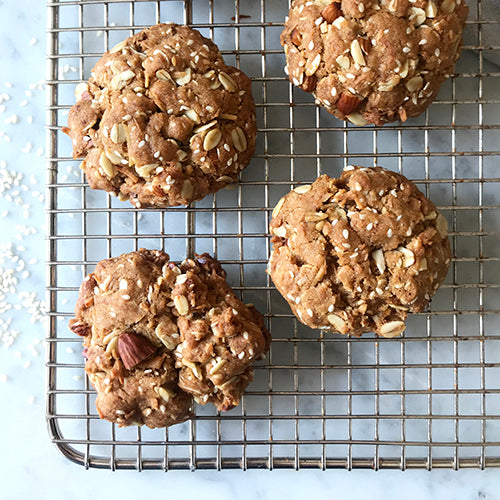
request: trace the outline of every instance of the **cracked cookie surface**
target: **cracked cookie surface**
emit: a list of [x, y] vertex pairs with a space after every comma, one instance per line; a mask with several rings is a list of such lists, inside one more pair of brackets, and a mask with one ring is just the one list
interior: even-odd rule
[[382, 337], [394, 337], [404, 332], [407, 313], [423, 311], [446, 276], [451, 256], [446, 220], [412, 182], [401, 175], [379, 167], [369, 168], [349, 166], [337, 180], [323, 174], [311, 185], [299, 186], [281, 199], [275, 207], [270, 225], [273, 247], [268, 269], [275, 286], [287, 301], [295, 315], [307, 326], [356, 336], [373, 331]]
[[70, 330], [84, 337], [84, 355], [87, 359], [85, 369], [98, 394], [96, 404], [100, 416], [121, 426], [144, 424], [151, 428], [168, 426], [185, 420], [191, 416], [192, 399], [201, 404], [212, 403], [223, 412], [238, 405], [241, 395], [253, 377], [252, 364], [269, 350], [270, 338], [261, 315], [253, 306], [242, 304], [225, 280], [225, 273], [218, 262], [207, 254], [175, 264], [164, 251], [141, 250], [99, 262], [95, 270], [83, 281]]
[[139, 207], [144, 206], [163, 207], [187, 204], [237, 181], [239, 172], [247, 166], [254, 153], [256, 132], [255, 108], [249, 78], [238, 69], [226, 65], [216, 45], [192, 28], [171, 24], [159, 24], [144, 30], [120, 43], [104, 55], [95, 66], [89, 81], [78, 86], [75, 93], [77, 101], [70, 111], [67, 128], [62, 129], [73, 139], [73, 158], [84, 158], [81, 166], [91, 187], [107, 191]]
[[287, 60], [286, 71], [292, 83], [315, 96], [317, 103], [338, 118], [359, 125], [371, 123], [378, 125], [420, 115], [436, 97], [443, 82], [451, 75], [462, 46], [462, 33], [469, 10], [463, 0], [343, 0], [337, 3], [326, 0], [294, 0], [281, 37]]

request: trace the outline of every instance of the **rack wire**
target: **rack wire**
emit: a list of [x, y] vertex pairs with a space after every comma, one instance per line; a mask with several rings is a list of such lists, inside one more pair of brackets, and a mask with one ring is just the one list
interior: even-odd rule
[[[500, 466], [500, 217], [498, 165], [500, 152], [500, 69], [488, 59], [500, 56], [500, 49], [490, 38], [499, 28], [500, 19], [484, 15], [484, 2], [471, 5], [466, 46], [453, 76], [445, 83], [437, 100], [423, 116], [393, 126], [357, 128], [340, 122], [315, 105], [310, 96], [292, 87], [283, 73], [284, 57], [278, 41], [288, 6], [280, 0], [181, 0], [145, 1], [48, 0], [47, 187], [47, 297], [50, 320], [47, 337], [47, 420], [51, 439], [67, 458], [86, 467], [120, 469], [331, 468], [448, 468]], [[102, 259], [141, 247], [163, 248], [175, 259], [182, 259], [187, 253], [209, 251], [221, 261], [236, 292], [263, 311], [273, 337], [270, 355], [256, 366], [255, 378], [238, 408], [224, 414], [198, 405], [194, 419], [162, 431], [137, 428], [121, 429], [97, 417], [94, 392], [84, 374], [80, 340], [66, 329], [82, 278]], [[71, 154], [71, 142], [62, 134], [76, 83], [85, 81], [102, 53], [127, 36], [154, 23], [167, 21], [190, 24], [218, 43], [227, 62], [243, 69], [252, 79], [258, 117], [259, 132], [256, 156], [235, 188], [224, 190], [191, 206], [164, 210], [137, 210], [101, 192], [91, 191]], [[269, 254], [268, 221], [275, 202], [293, 187], [324, 173], [337, 176], [346, 164], [382, 165], [414, 179], [448, 219], [454, 257], [447, 279], [425, 313], [411, 315], [402, 339], [382, 339], [369, 335], [356, 339], [313, 331], [299, 324], [264, 272]]]

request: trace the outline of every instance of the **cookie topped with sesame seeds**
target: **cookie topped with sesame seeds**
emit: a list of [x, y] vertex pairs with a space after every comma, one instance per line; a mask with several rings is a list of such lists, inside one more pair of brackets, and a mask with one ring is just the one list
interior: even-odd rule
[[168, 254], [161, 251], [141, 249], [133, 252], [99, 262], [94, 272], [87, 276], [81, 285], [74, 318], [70, 322], [70, 330], [84, 338], [85, 371], [98, 394], [96, 404], [100, 417], [123, 426], [144, 424], [151, 428], [167, 426], [184, 421], [191, 416], [192, 399], [201, 404], [212, 402], [222, 412], [238, 406], [241, 395], [253, 378], [252, 363], [266, 354], [270, 344], [270, 337], [260, 313], [251, 305], [246, 305], [238, 299], [226, 281], [224, 269], [207, 253], [179, 263], [170, 262]]
[[378, 125], [417, 116], [423, 112], [437, 96], [441, 85], [452, 73], [462, 46], [462, 33], [469, 9], [463, 0], [343, 0], [335, 3], [330, 0], [294, 0], [281, 35], [281, 42], [285, 50], [287, 64], [285, 70], [293, 84], [314, 95], [317, 103], [340, 119], [349, 121], [356, 125], [374, 124]]
[[337, 180], [324, 174], [311, 185], [301, 185], [282, 198], [275, 207], [270, 225], [274, 247], [270, 258], [268, 271], [276, 287], [288, 302], [294, 314], [307, 326], [357, 336], [372, 331], [383, 337], [396, 337], [404, 331], [407, 313], [423, 311], [446, 276], [451, 256], [446, 220], [412, 182], [401, 175], [379, 167], [369, 168], [348, 166]]
[[159, 24], [146, 29], [118, 44], [98, 61], [88, 82], [78, 85], [75, 93], [77, 101], [70, 111], [67, 126], [63, 129], [73, 140], [73, 158], [84, 158], [81, 166], [91, 187], [104, 190], [138, 207], [164, 207], [188, 204], [237, 181], [239, 172], [248, 165], [255, 151], [256, 125], [255, 108], [249, 78], [240, 70], [226, 65], [216, 45], [192, 28], [171, 24]]

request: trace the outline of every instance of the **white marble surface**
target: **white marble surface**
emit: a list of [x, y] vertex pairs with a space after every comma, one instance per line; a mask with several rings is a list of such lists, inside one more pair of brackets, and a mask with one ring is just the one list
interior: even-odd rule
[[[426, 498], [445, 500], [500, 499], [500, 474], [498, 470], [422, 471], [313, 471], [281, 471], [170, 472], [165, 475], [157, 471], [142, 472], [122, 471], [114, 473], [96, 470], [87, 471], [67, 461], [49, 441], [45, 423], [44, 388], [44, 327], [37, 314], [38, 302], [44, 298], [44, 225], [43, 203], [37, 191], [43, 192], [45, 168], [40, 149], [44, 147], [44, 92], [37, 84], [45, 77], [45, 2], [30, 0], [19, 2], [0, 0], [0, 42], [3, 49], [0, 62], [0, 160], [5, 161], [7, 170], [22, 174], [21, 185], [28, 185], [28, 192], [7, 182], [3, 162], [1, 166], [0, 205], [2, 237], [0, 243], [4, 262], [0, 262], [2, 284], [6, 284], [6, 270], [13, 269], [18, 281], [15, 294], [8, 292], [0, 300], [12, 304], [12, 309], [0, 313], [2, 344], [6, 343], [7, 331], [17, 330], [19, 334], [10, 348], [0, 347], [0, 399], [3, 405], [0, 430], [0, 499], [50, 498], [75, 499], [112, 495], [117, 498], [149, 497], [158, 494], [172, 497], [198, 496], [208, 499], [230, 499], [321, 498], [421, 499]], [[33, 227], [37, 232], [27, 234]]]

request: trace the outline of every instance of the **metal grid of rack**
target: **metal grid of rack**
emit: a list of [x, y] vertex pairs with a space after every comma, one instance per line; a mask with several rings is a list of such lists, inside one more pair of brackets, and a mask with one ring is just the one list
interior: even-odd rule
[[[489, 61], [489, 54], [498, 54], [500, 47], [484, 42], [499, 27], [500, 19], [483, 18], [481, 1], [472, 5], [468, 23], [469, 37], [455, 73], [443, 87], [438, 99], [425, 114], [402, 125], [357, 128], [340, 122], [315, 105], [311, 97], [291, 86], [283, 73], [284, 57], [278, 40], [289, 5], [279, 0], [247, 2], [224, 0], [80, 0], [48, 0], [48, 92], [47, 115], [48, 182], [47, 293], [49, 316], [47, 343], [47, 421], [52, 440], [67, 458], [87, 467], [149, 469], [296, 468], [448, 468], [500, 466], [500, 218], [498, 162], [500, 153], [500, 69]], [[246, 302], [252, 302], [265, 314], [273, 339], [270, 355], [256, 366], [254, 379], [239, 407], [223, 415], [198, 405], [194, 419], [162, 431], [137, 428], [122, 429], [99, 419], [94, 404], [95, 393], [84, 375], [80, 342], [67, 328], [81, 280], [99, 260], [141, 247], [163, 248], [175, 259], [183, 259], [187, 253], [209, 251], [219, 259], [228, 273], [228, 281]], [[101, 192], [91, 191], [71, 154], [71, 143], [62, 133], [76, 84], [86, 80], [101, 54], [123, 38], [151, 24], [167, 21], [190, 24], [215, 40], [228, 63], [238, 66], [252, 78], [259, 130], [256, 157], [242, 174], [240, 183], [190, 206], [163, 210], [137, 210]], [[409, 317], [408, 328], [401, 339], [379, 339], [370, 334], [358, 339], [316, 332], [299, 324], [264, 272], [269, 254], [268, 221], [275, 202], [293, 187], [324, 173], [337, 176], [346, 164], [381, 165], [404, 173], [434, 200], [448, 221], [453, 254], [449, 275], [426, 312]]]

